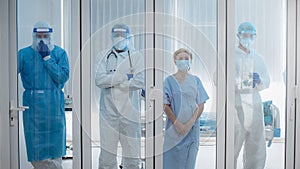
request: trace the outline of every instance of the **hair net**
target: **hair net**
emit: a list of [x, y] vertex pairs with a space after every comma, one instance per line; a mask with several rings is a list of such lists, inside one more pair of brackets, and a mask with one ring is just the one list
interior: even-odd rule
[[[52, 41], [53, 39], [53, 35], [52, 37], [53, 30], [51, 26], [45, 21], [39, 21], [35, 23], [32, 34], [33, 42], [31, 47], [37, 51], [38, 51], [38, 42], [39, 44], [40, 40], [43, 40], [44, 42], [48, 47], [51, 51], [54, 47], [54, 45]], [[48, 37], [42, 39], [37, 37], [38, 32], [39, 33], [48, 34]]]
[[256, 29], [254, 25], [252, 23], [248, 22], [243, 22], [245, 23], [241, 23], [238, 28], [238, 36], [240, 36], [240, 35], [245, 33], [249, 33], [253, 35], [256, 35]]

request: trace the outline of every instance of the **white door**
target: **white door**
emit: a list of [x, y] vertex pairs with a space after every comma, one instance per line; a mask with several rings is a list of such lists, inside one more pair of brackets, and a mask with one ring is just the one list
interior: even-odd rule
[[[224, 167], [225, 147], [225, 113], [225, 80], [224, 76], [225, 68], [224, 63], [225, 55], [224, 51], [225, 47], [225, 42], [222, 35], [226, 34], [224, 18], [225, 4], [217, 0], [213, 1], [209, 0], [199, 1], [169, 0], [171, 1], [155, 1], [155, 42], [155, 56], [154, 65], [155, 71], [153, 84], [154, 86], [154, 91], [161, 91], [160, 95], [157, 94], [154, 101], [155, 107], [155, 112], [154, 116], [155, 122], [155, 154], [156, 158], [155, 163], [155, 168], [161, 168], [165, 165], [170, 165], [176, 162], [164, 160], [164, 156], [170, 151], [175, 151], [177, 145], [191, 143], [191, 139], [186, 141], [186, 143], [179, 142], [170, 145], [166, 137], [167, 133], [171, 133], [172, 127], [168, 127], [168, 117], [163, 111], [163, 96], [166, 96], [167, 91], [164, 91], [164, 86], [163, 82], [171, 77], [177, 70], [174, 60], [174, 52], [180, 48], [184, 48], [192, 53], [191, 65], [189, 73], [198, 77], [202, 82], [203, 86], [209, 97], [205, 104], [203, 113], [195, 124], [199, 126], [195, 127], [200, 133], [198, 150], [195, 155], [195, 168], [204, 168], [211, 169]], [[181, 112], [174, 112], [180, 121], [179, 117]], [[172, 84], [176, 86], [175, 80]], [[179, 106], [174, 104], [170, 106]], [[187, 106], [181, 105], [182, 108]], [[171, 94], [175, 95], [175, 91]], [[178, 152], [178, 156], [182, 155]], [[193, 84], [193, 81], [188, 82]], [[183, 91], [184, 86], [181, 86]], [[168, 90], [173, 90], [173, 86], [172, 88]]]
[[[122, 157], [126, 149], [133, 148], [130, 146], [139, 146], [139, 150], [132, 151], [140, 151], [141, 155], [140, 167], [145, 167], [145, 161], [147, 160], [145, 148], [146, 142], [145, 135], [147, 128], [145, 123], [147, 114], [145, 112], [145, 98], [135, 92], [139, 92], [142, 90], [135, 90], [133, 94], [138, 94], [136, 99], [139, 103], [133, 102], [128, 102], [128, 104], [134, 105], [138, 104], [140, 108], [137, 111], [136, 117], [140, 116], [139, 121], [134, 121], [123, 114], [128, 112], [128, 110], [124, 110], [117, 107], [114, 112], [120, 116], [111, 119], [101, 120], [105, 113], [111, 113], [113, 112], [105, 112], [104, 109], [108, 110], [111, 105], [104, 105], [100, 100], [102, 92], [110, 90], [114, 91], [113, 88], [99, 88], [96, 84], [97, 73], [103, 71], [100, 65], [103, 60], [110, 64], [105, 64], [105, 68], [113, 66], [123, 58], [115, 53], [110, 55], [113, 51], [112, 32], [113, 25], [117, 24], [124, 24], [129, 27], [130, 41], [128, 45], [129, 56], [124, 56], [125, 63], [128, 57], [130, 58], [128, 64], [123, 66], [125, 70], [129, 70], [132, 64], [135, 70], [138, 65], [137, 59], [144, 60], [146, 53], [146, 28], [146, 14], [145, 16], [146, 1], [136, 0], [130, 0], [126, 1], [118, 0], [105, 1], [89, 0], [82, 4], [82, 48], [81, 52], [82, 72], [82, 84], [81, 89], [83, 90], [82, 97], [82, 110], [84, 110], [82, 116], [82, 122], [83, 168], [98, 168], [99, 165], [105, 165], [108, 163], [113, 163], [116, 159], [116, 166], [123, 165], [121, 161], [129, 157], [128, 156]], [[125, 122], [140, 123], [141, 138], [126, 137], [123, 132], [119, 134], [118, 131], [123, 129]], [[100, 143], [105, 140], [112, 144], [116, 142], [111, 149]], [[112, 125], [104, 130], [100, 130], [104, 124], [116, 122]], [[117, 94], [112, 98], [115, 102], [119, 101], [124, 102], [127, 100], [121, 100]], [[99, 155], [104, 154], [103, 156], [106, 160], [99, 162]], [[126, 141], [133, 140], [137, 145], [127, 144]], [[144, 72], [144, 66], [140, 72], [136, 72], [135, 76], [139, 73]], [[116, 139], [108, 139], [113, 137]], [[146, 63], [143, 60], [142, 64]], [[114, 69], [117, 70], [116, 66]]]
[[[9, 75], [10, 79], [10, 97], [12, 108], [22, 108], [23, 101], [22, 99], [24, 90], [22, 81], [17, 72], [17, 52], [21, 49], [32, 45], [33, 39], [32, 35], [33, 27], [36, 22], [41, 20], [46, 21], [53, 27], [53, 35], [52, 39], [55, 45], [57, 45], [65, 49], [67, 53], [70, 67], [70, 77], [63, 89], [65, 97], [66, 134], [66, 144], [67, 154], [63, 158], [63, 164], [64, 168], [72, 168], [73, 162], [73, 156], [75, 156], [74, 166], [79, 166], [80, 162], [80, 157], [79, 155], [80, 149], [74, 147], [79, 147], [80, 142], [78, 140], [80, 127], [77, 116], [77, 112], [71, 108], [75, 105], [72, 104], [73, 92], [72, 93], [73, 86], [72, 82], [76, 81], [76, 78], [73, 78], [75, 72], [76, 60], [79, 55], [79, 51], [76, 50], [76, 46], [79, 46], [79, 42], [74, 35], [80, 29], [77, 27], [72, 27], [76, 24], [79, 17], [76, 15], [78, 7], [77, 1], [56, 1], [38, 1], [34, 0], [30, 1], [17, 0], [15, 1], [10, 1], [10, 17], [15, 19], [10, 19], [12, 31], [10, 38], [10, 58], [11, 60], [9, 65], [11, 70]], [[23, 111], [15, 111], [12, 118], [10, 127], [11, 135], [11, 168], [31, 169], [32, 165], [27, 161], [27, 149], [26, 151], [23, 123]], [[73, 131], [77, 131], [73, 135]]]
[[[234, 133], [234, 140], [231, 140], [232, 144], [228, 146], [227, 151], [233, 152], [232, 156], [226, 156], [229, 162], [227, 168], [243, 168], [294, 168], [295, 159], [294, 154], [296, 144], [294, 135], [296, 122], [295, 115], [295, 89], [296, 57], [296, 1], [284, 1], [280, 0], [264, 1], [254, 1], [240, 0], [238, 1], [229, 1], [228, 6], [228, 42], [228, 58], [227, 62], [231, 67], [228, 68], [228, 112], [231, 117], [228, 121], [232, 125], [228, 129], [228, 133]], [[246, 46], [244, 33], [252, 35], [247, 37], [252, 39], [250, 47], [244, 47]]]

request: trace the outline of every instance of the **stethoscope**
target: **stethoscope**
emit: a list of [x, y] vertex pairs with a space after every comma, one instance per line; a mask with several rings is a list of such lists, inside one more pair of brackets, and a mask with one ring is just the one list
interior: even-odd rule
[[[116, 71], [117, 65], [117, 60], [118, 58], [116, 53], [112, 50], [111, 51], [108, 55], [107, 58], [107, 62], [106, 67], [107, 65], [107, 71], [108, 73], [112, 73]], [[128, 53], [130, 68], [130, 72], [133, 73], [133, 69], [132, 62], [129, 50], [128, 49]], [[113, 66], [111, 66], [108, 70], [108, 65], [112, 65], [113, 64]], [[113, 57], [115, 59], [112, 61]], [[113, 63], [109, 63], [112, 62], [113, 62]]]

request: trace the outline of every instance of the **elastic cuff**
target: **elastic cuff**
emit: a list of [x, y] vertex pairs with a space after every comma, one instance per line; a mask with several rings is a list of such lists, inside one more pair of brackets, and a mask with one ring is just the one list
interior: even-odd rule
[[49, 60], [51, 58], [49, 54], [48, 56], [46, 56], [42, 59], [45, 61]]

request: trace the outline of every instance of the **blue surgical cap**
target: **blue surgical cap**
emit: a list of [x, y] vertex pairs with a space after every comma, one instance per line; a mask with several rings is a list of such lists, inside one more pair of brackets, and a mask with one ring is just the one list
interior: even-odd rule
[[243, 22], [245, 23], [241, 23], [238, 28], [238, 33], [239, 37], [240, 35], [245, 33], [249, 33], [253, 35], [256, 35], [256, 29], [254, 25], [252, 23], [248, 22]]

